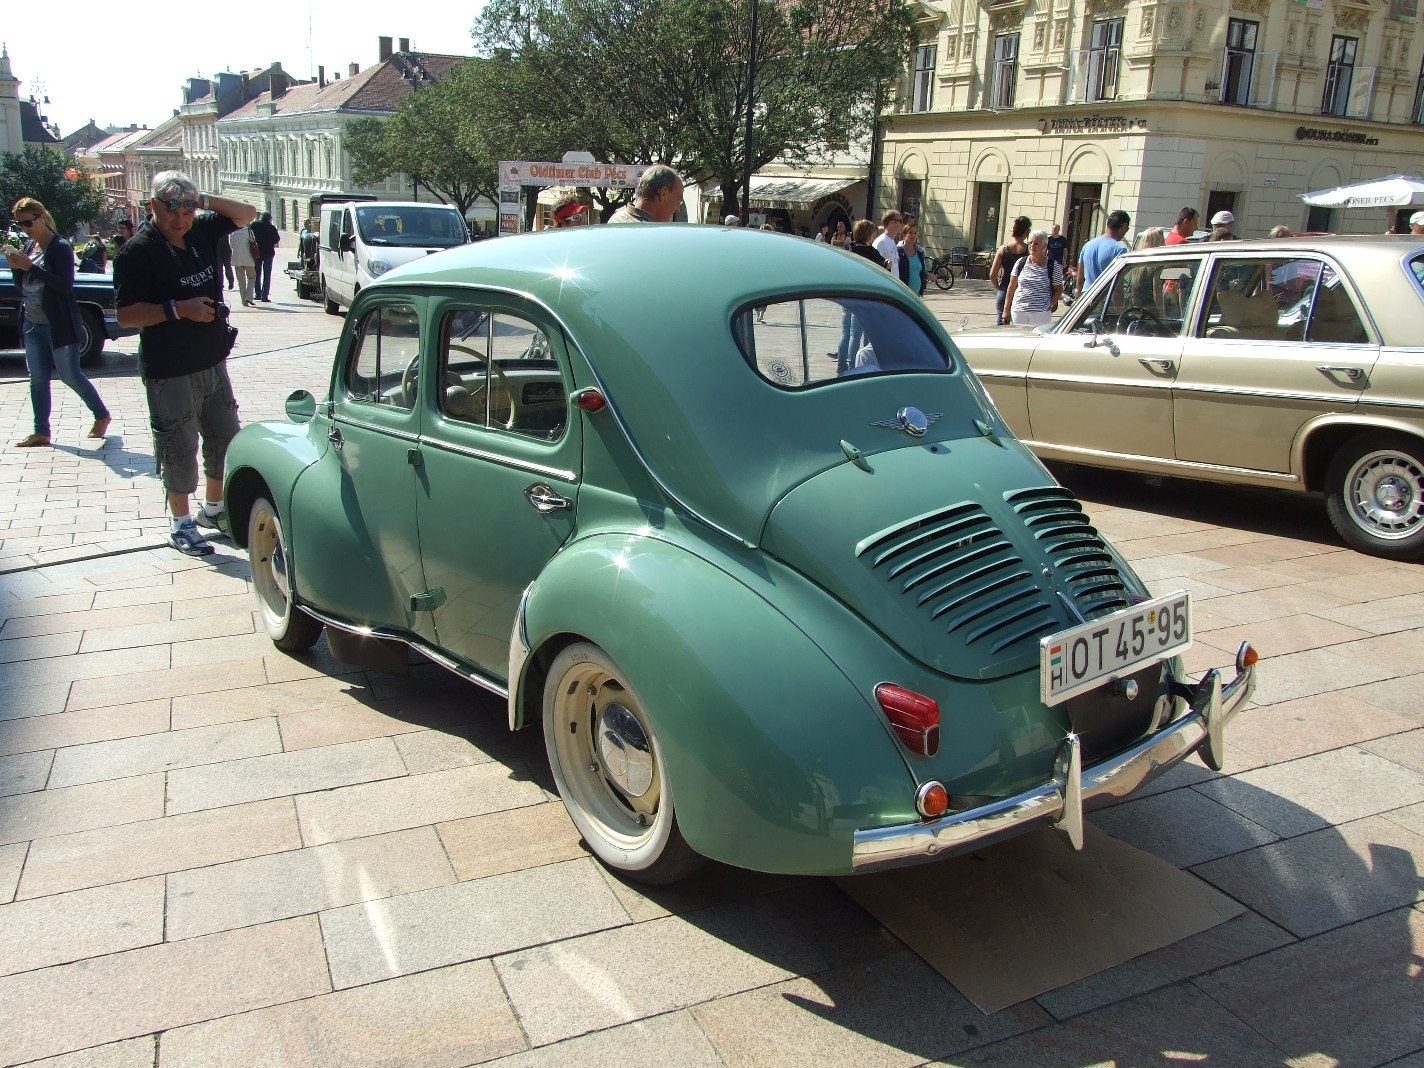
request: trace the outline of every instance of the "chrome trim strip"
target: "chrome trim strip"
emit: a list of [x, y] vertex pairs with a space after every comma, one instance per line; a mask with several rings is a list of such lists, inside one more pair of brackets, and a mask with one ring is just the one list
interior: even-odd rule
[[1110, 458], [1143, 463], [1160, 467], [1207, 472], [1218, 472], [1296, 484], [1300, 483], [1300, 478], [1293, 474], [1202, 463], [1134, 454], [1127, 454], [1021, 439], [1021, 443], [1036, 453], [1042, 451], [1051, 458], [1062, 458], [1071, 463], [1074, 456], [1086, 456]]
[[351, 418], [343, 412], [333, 416], [332, 421], [336, 424], [380, 433], [401, 440], [413, 443], [418, 443], [420, 439], [417, 433], [398, 430], [375, 423], [369, 423], [363, 420]]
[[1347, 399], [1352, 405], [1358, 401], [1367, 387], [1363, 384], [1346, 391], [1344, 387], [1335, 393], [1314, 393], [1302, 391], [1266, 391], [1227, 387], [1216, 387], [1204, 385], [1181, 384], [1179, 381], [1175, 388], [1177, 392], [1192, 394], [1204, 394], [1216, 396], [1241, 396], [1264, 400], [1282, 400], [1296, 402], [1332, 403]]
[[448, 657], [410, 635], [389, 630], [384, 628], [353, 624], [313, 608], [303, 603], [299, 606], [304, 612], [328, 626], [357, 635], [401, 642], [432, 661], [464, 679], [475, 684], [501, 698], [508, 698], [507, 687], [462, 667]]
[[574, 471], [547, 466], [503, 454], [491, 452], [434, 438], [429, 436], [424, 436], [420, 439], [422, 444], [431, 448], [498, 464], [504, 466], [572, 483], [578, 478]]
[[1033, 789], [933, 821], [859, 830], [854, 833], [850, 865], [856, 873], [919, 863], [971, 849], [1017, 834], [1039, 823], [1056, 824], [1072, 838], [1081, 835], [1081, 811], [1092, 802], [1125, 797], [1201, 748], [1205, 759], [1219, 763], [1223, 756], [1220, 739], [1224, 726], [1247, 703], [1255, 687], [1255, 664], [1242, 668], [1231, 682], [1223, 685], [1218, 671], [1212, 668], [1195, 687], [1173, 681], [1173, 688], [1191, 699], [1187, 712], [1131, 749], [1103, 763], [1074, 773], [1075, 738], [1066, 739], [1055, 759], [1054, 777]]

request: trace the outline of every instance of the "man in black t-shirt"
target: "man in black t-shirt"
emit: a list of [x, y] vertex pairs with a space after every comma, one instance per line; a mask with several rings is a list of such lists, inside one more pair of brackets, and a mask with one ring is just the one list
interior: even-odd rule
[[256, 264], [256, 287], [255, 299], [262, 302], [270, 302], [270, 290], [275, 251], [279, 243], [279, 232], [271, 221], [270, 212], [262, 212], [257, 221], [252, 224], [250, 228], [259, 252]]
[[[170, 544], [187, 555], [204, 556], [214, 551], [197, 527], [218, 528], [222, 514], [222, 475], [227, 446], [238, 429], [237, 408], [225, 362], [231, 346], [218, 247], [232, 231], [250, 223], [257, 213], [253, 206], [230, 199], [199, 194], [192, 180], [180, 171], [163, 171], [152, 181], [151, 220], [127, 243], [113, 264], [119, 324], [140, 329], [140, 368], [148, 403], [156, 459], [171, 516]], [[200, 434], [207, 496], [196, 521], [190, 513], [190, 499], [198, 484], [197, 453]]]

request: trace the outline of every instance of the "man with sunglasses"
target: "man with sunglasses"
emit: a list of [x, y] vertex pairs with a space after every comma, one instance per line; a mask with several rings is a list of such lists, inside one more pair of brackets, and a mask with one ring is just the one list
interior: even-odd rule
[[[163, 171], [152, 178], [151, 220], [127, 243], [113, 264], [119, 324], [140, 329], [140, 368], [148, 403], [156, 460], [171, 516], [170, 545], [189, 556], [207, 556], [214, 551], [198, 528], [218, 529], [222, 515], [222, 479], [226, 448], [238, 429], [237, 405], [225, 365], [230, 345], [218, 244], [256, 217], [256, 208], [239, 201], [199, 193], [191, 179], [180, 171]], [[190, 500], [198, 485], [197, 452], [201, 434], [206, 496], [196, 521], [190, 512]]]

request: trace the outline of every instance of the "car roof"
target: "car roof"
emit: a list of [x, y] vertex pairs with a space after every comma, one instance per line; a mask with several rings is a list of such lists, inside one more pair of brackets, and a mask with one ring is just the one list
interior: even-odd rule
[[[1216, 242], [1189, 242], [1193, 253], [1204, 251], [1216, 253], [1237, 252], [1294, 254], [1304, 250], [1322, 251], [1345, 258], [1373, 255], [1383, 252], [1393, 255], [1403, 255], [1412, 241], [1419, 251], [1424, 252], [1424, 239], [1417, 235], [1356, 235], [1310, 234], [1278, 238], [1245, 239]], [[1135, 257], [1181, 254], [1184, 250], [1182, 244], [1130, 250], [1129, 254]]]

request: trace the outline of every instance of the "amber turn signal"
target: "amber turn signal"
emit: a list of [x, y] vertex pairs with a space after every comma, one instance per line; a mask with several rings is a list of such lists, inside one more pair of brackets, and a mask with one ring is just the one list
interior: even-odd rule
[[949, 806], [949, 799], [947, 791], [943, 785], [935, 781], [930, 781], [921, 786], [916, 797], [917, 809], [922, 816], [929, 818], [937, 817], [944, 814]]
[[1239, 648], [1236, 659], [1236, 666], [1238, 671], [1242, 671], [1256, 664], [1260, 658], [1255, 648], [1248, 643], [1243, 642]]

